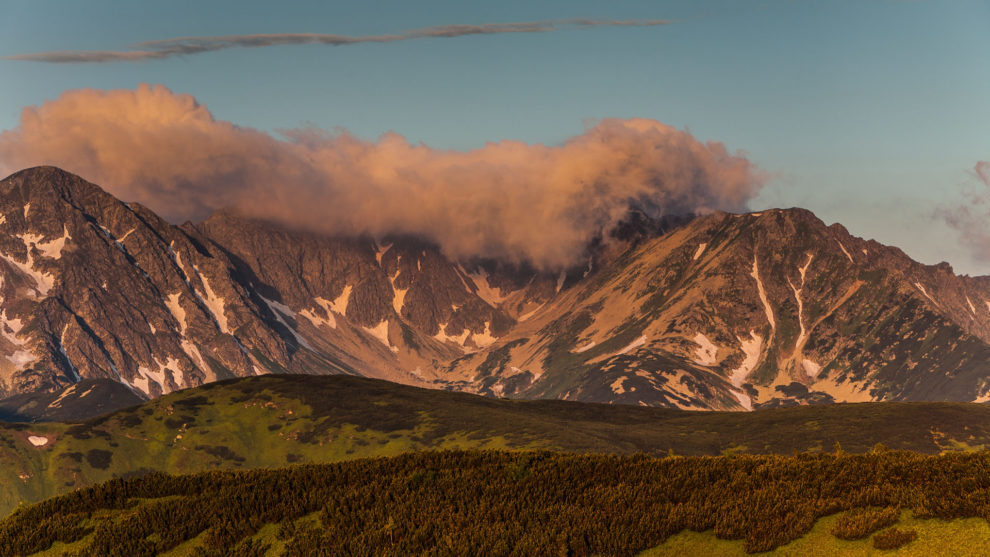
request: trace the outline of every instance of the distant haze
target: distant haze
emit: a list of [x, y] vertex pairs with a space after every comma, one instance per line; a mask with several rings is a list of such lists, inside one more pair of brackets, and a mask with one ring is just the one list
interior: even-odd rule
[[57, 165], [97, 183], [121, 199], [140, 202], [172, 220], [201, 219], [220, 208], [231, 207], [249, 215], [331, 234], [415, 234], [436, 242], [451, 257], [489, 256], [553, 268], [577, 263], [588, 241], [623, 219], [631, 205], [650, 207], [659, 213], [745, 210], [764, 182], [763, 174], [741, 154], [732, 153], [720, 142], [699, 142], [691, 134], [649, 119], [604, 119], [556, 147], [506, 140], [469, 151], [438, 150], [422, 144], [411, 144], [399, 134], [386, 133], [375, 141], [361, 139], [344, 130], [294, 129], [281, 132], [282, 137], [218, 120], [190, 95], [176, 94], [161, 86], [142, 85], [136, 90], [78, 90], [66, 92], [56, 100], [23, 110], [18, 128], [0, 133], [0, 171], [5, 175], [25, 167], [43, 164]]

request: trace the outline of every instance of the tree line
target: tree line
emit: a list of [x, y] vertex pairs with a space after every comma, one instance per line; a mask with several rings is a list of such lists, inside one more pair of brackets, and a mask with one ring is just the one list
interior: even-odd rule
[[[429, 451], [340, 463], [247, 471], [220, 471], [181, 476], [154, 473], [138, 478], [114, 480], [19, 509], [0, 523], [0, 556], [26, 555], [49, 548], [55, 542], [84, 541], [79, 556], [154, 555], [202, 535], [201, 555], [262, 555], [268, 547], [252, 537], [266, 524], [279, 524], [278, 533], [289, 555], [533, 555], [629, 555], [658, 544], [682, 530], [713, 530], [720, 539], [741, 539], [749, 553], [773, 549], [807, 533], [818, 518], [852, 509], [877, 508], [881, 511], [852, 513], [835, 535], [851, 537], [889, 525], [896, 509], [911, 509], [917, 517], [942, 518], [990, 517], [990, 452], [936, 455], [880, 450], [865, 454], [798, 454], [791, 456], [648, 457], [641, 455], [579, 455], [551, 452]], [[316, 512], [317, 521], [297, 521]]]

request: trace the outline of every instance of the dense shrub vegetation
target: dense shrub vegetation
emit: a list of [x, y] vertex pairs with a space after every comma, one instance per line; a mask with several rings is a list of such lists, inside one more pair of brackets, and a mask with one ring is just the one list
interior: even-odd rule
[[[0, 524], [0, 556], [26, 554], [49, 548], [54, 541], [81, 541], [73, 550], [86, 556], [143, 555], [164, 551], [197, 537], [202, 555], [261, 554], [269, 542], [251, 538], [266, 524], [278, 524], [278, 537], [289, 555], [443, 554], [526, 555], [627, 555], [658, 545], [680, 530], [713, 531], [722, 539], [743, 539], [748, 552], [770, 550], [807, 533], [818, 518], [852, 509], [872, 508], [850, 514], [847, 528], [864, 530], [885, 522], [900, 509], [910, 509], [918, 518], [990, 517], [990, 452], [929, 456], [891, 450], [861, 455], [804, 454], [780, 456], [664, 457], [456, 451], [412, 453], [396, 457], [265, 470], [214, 472], [184, 476], [153, 473], [140, 478], [115, 480], [19, 509]], [[906, 543], [909, 533], [890, 530], [874, 537], [876, 544]]]
[[900, 530], [896, 528], [892, 528], [883, 532], [876, 534], [873, 538], [873, 545], [875, 549], [887, 550], [896, 549], [903, 546], [917, 538], [917, 532], [914, 530]]
[[840, 517], [830, 532], [836, 537], [845, 540], [855, 540], [862, 539], [877, 531], [892, 525], [897, 521], [901, 509], [890, 507], [885, 508], [854, 508]]

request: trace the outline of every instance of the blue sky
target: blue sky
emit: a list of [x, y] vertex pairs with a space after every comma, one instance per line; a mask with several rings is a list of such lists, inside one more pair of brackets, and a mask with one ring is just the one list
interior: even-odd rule
[[973, 165], [990, 157], [990, 6], [986, 0], [908, 1], [862, 0], [806, 1], [422, 2], [180, 2], [0, 0], [0, 56], [60, 50], [122, 50], [141, 41], [187, 36], [309, 32], [359, 35], [395, 33], [433, 25], [499, 23], [580, 17], [615, 19], [671, 19], [670, 25], [640, 28], [624, 27], [568, 28], [541, 34], [501, 34], [334, 47], [307, 45], [228, 50], [162, 60], [100, 64], [51, 64], [0, 59], [0, 130], [16, 127], [21, 109], [79, 88], [132, 89], [141, 83], [163, 84], [178, 93], [192, 94], [219, 119], [269, 131], [311, 124], [328, 129], [340, 126], [370, 140], [389, 130], [440, 149], [470, 149], [501, 138], [553, 144], [584, 131], [590, 118], [648, 117], [743, 151], [773, 178], [751, 207], [804, 206], [829, 222], [843, 222], [852, 233], [893, 244], [927, 264], [947, 260], [961, 273], [986, 274], [990, 265], [976, 260], [951, 229], [932, 215], [937, 207], [962, 202], [961, 189], [974, 186]]

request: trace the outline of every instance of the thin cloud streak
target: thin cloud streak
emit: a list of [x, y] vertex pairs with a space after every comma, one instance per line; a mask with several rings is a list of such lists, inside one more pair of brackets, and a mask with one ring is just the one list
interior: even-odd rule
[[451, 24], [417, 29], [395, 34], [353, 36], [333, 34], [304, 33], [255, 34], [199, 37], [184, 37], [147, 41], [136, 44], [131, 50], [57, 51], [15, 55], [0, 57], [4, 60], [67, 64], [88, 63], [136, 62], [200, 54], [222, 50], [240, 48], [254, 48], [291, 45], [309, 45], [344, 46], [365, 43], [387, 43], [421, 39], [454, 38], [476, 35], [519, 33], [545, 33], [570, 28], [615, 27], [650, 27], [670, 24], [671, 20], [616, 20], [576, 18], [572, 19], [505, 23], [467, 24]]

